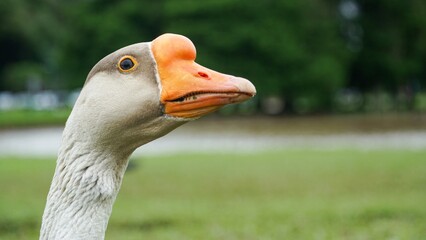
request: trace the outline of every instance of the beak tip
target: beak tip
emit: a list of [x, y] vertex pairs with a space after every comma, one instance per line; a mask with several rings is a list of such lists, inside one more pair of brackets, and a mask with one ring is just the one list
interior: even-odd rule
[[249, 95], [251, 96], [249, 97], [254, 97], [256, 94], [256, 89], [253, 83], [246, 79], [241, 77], [237, 77], [231, 76], [231, 80], [239, 90], [240, 91]]
[[247, 89], [249, 89], [249, 92], [253, 98], [255, 96], [257, 92], [255, 87], [254, 84], [247, 80], [247, 85], [248, 85]]

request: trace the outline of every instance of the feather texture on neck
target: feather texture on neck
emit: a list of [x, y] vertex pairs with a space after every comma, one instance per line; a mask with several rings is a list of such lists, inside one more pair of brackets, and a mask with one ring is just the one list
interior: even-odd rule
[[120, 187], [125, 170], [127, 166], [129, 155], [123, 154], [118, 155], [114, 152], [93, 148], [70, 132], [64, 131], [62, 146], [60, 150], [55, 173], [49, 193], [45, 211], [43, 218], [43, 222], [40, 239], [103, 239], [113, 204]]

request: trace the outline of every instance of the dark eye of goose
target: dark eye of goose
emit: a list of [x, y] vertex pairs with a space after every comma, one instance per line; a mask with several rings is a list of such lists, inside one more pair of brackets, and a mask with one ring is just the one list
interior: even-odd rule
[[127, 56], [125, 57], [124, 57], [120, 60], [118, 65], [120, 70], [124, 72], [127, 72], [135, 68], [137, 64], [136, 60], [133, 57]]

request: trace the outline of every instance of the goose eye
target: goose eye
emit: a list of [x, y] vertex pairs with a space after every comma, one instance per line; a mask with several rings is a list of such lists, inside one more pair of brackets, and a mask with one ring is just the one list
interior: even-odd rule
[[133, 57], [129, 56], [126, 56], [121, 59], [120, 60], [118, 65], [119, 69], [123, 72], [127, 72], [132, 70], [137, 66], [137, 62]]
[[127, 70], [131, 69], [134, 65], [133, 61], [131, 59], [127, 58], [123, 60], [122, 60], [120, 64], [121, 69], [126, 70]]

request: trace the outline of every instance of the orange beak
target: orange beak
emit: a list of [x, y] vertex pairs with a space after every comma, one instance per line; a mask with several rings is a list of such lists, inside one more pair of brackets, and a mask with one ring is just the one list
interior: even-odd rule
[[152, 51], [156, 62], [161, 84], [161, 94], [160, 98], [161, 102], [164, 106], [164, 112], [169, 115], [182, 118], [193, 118], [200, 117], [206, 114], [214, 111], [227, 104], [241, 102], [253, 97], [256, 93], [254, 85], [246, 79], [220, 73], [204, 67], [194, 62], [196, 55], [196, 50], [191, 40], [183, 36], [174, 34], [164, 34], [155, 39], [152, 43]]

